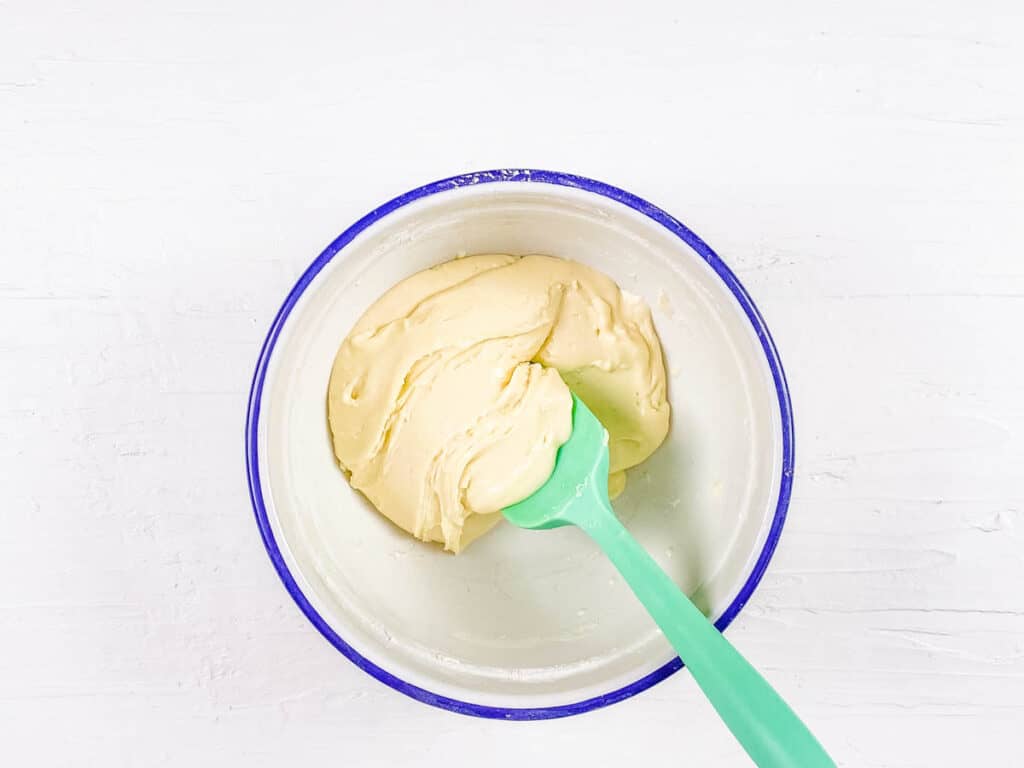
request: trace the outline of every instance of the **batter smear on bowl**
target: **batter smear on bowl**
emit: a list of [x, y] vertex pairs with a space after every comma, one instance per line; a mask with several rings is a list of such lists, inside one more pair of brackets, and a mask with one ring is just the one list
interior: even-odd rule
[[662, 350], [646, 303], [622, 290], [608, 277], [577, 262], [546, 256], [476, 255], [447, 262], [409, 277], [386, 292], [364, 314], [341, 345], [334, 362], [328, 390], [328, 417], [336, 458], [355, 489], [363, 493], [382, 514], [419, 539], [441, 543], [455, 553], [503, 519], [500, 510], [533, 494], [550, 476], [558, 449], [573, 429], [570, 389], [585, 402], [610, 433], [610, 494], [615, 497], [625, 486], [625, 470], [642, 462], [655, 451], [667, 435], [670, 415]]

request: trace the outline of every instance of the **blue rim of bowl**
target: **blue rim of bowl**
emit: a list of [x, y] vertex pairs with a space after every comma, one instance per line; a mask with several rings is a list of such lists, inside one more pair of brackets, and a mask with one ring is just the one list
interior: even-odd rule
[[302, 592], [286, 564], [272, 531], [263, 497], [259, 469], [258, 436], [262, 393], [270, 359], [283, 327], [295, 304], [326, 264], [362, 231], [400, 208], [422, 198], [460, 188], [490, 183], [543, 183], [584, 190], [616, 201], [656, 221], [683, 241], [709, 264], [739, 303], [750, 322], [766, 356], [776, 390], [780, 412], [783, 445], [781, 482], [775, 512], [765, 543], [745, 584], [714, 625], [723, 631], [745, 605], [760, 582], [780, 538], [791, 495], [794, 460], [794, 429], [789, 391], [776, 346], [758, 309], [735, 275], [706, 243], [674, 217], [635, 195], [608, 184], [577, 175], [534, 169], [501, 169], [454, 176], [416, 188], [385, 203], [354, 223], [333, 241], [304, 272], [286, 298], [273, 321], [262, 346], [251, 385], [246, 424], [246, 459], [250, 497], [265, 548], [288, 593], [316, 629], [352, 663], [384, 684], [418, 701], [465, 715], [504, 720], [543, 720], [580, 714], [616, 703], [642, 692], [684, 667], [678, 656], [647, 675], [617, 690], [570, 704], [531, 708], [510, 708], [477, 704], [440, 695], [405, 681], [362, 656], [330, 627]]

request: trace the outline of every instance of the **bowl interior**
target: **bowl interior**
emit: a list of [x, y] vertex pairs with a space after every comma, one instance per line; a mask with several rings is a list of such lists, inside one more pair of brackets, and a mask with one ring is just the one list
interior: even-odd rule
[[275, 539], [299, 588], [328, 625], [362, 656], [404, 681], [455, 699], [499, 707], [551, 707], [575, 702], [627, 686], [667, 663], [675, 655], [597, 547], [575, 528], [532, 533], [503, 524], [457, 557], [417, 541], [389, 523], [349, 486], [332, 457], [325, 411], [326, 386], [336, 349], [360, 314], [398, 279], [458, 255], [490, 252], [558, 255], [594, 266], [649, 303], [666, 354], [674, 419], [667, 442], [643, 465], [631, 471], [626, 491], [615, 503], [616, 511], [641, 543], [710, 616], [718, 617], [738, 594], [765, 543], [780, 491], [782, 430], [778, 399], [761, 344], [736, 298], [704, 260], [673, 233], [622, 203], [587, 191], [542, 183], [507, 183], [453, 189], [416, 200], [377, 220], [348, 243], [308, 284], [284, 324], [270, 360], [260, 402], [258, 445], [262, 493]]

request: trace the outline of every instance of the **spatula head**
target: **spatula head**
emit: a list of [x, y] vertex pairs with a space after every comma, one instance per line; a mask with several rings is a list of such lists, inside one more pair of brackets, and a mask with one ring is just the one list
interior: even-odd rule
[[595, 494], [607, 505], [607, 490], [609, 459], [607, 431], [585, 404], [574, 393], [571, 437], [558, 449], [554, 469], [547, 482], [529, 497], [503, 510], [505, 517], [517, 526], [533, 529], [552, 528], [577, 522], [576, 517], [595, 504]]

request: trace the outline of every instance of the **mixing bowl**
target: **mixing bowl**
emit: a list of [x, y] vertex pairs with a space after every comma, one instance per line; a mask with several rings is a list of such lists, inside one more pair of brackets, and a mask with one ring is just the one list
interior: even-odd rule
[[246, 452], [251, 498], [265, 547], [288, 592], [316, 628], [347, 658], [384, 683], [423, 702], [467, 714], [508, 719], [538, 719], [579, 713], [627, 698], [677, 671], [682, 665], [631, 593], [585, 534], [571, 528], [535, 533], [503, 524], [456, 557], [412, 538], [385, 519], [349, 485], [332, 456], [325, 404], [328, 377], [337, 348], [361, 313], [394, 282], [455, 256], [480, 253], [547, 254], [574, 259], [599, 269], [651, 305], [669, 371], [673, 421], [668, 439], [648, 461], [629, 472], [628, 486], [614, 505], [624, 524], [723, 630], [748, 600], [764, 572], [779, 537], [789, 499], [793, 457], [792, 417], [782, 366], [766, 325], [738, 279], [705, 243], [671, 215], [623, 190], [575, 175], [518, 168], [457, 176], [417, 188], [381, 206], [352, 225], [319, 255], [292, 289], [268, 331], [252, 382], [246, 431]]

